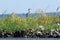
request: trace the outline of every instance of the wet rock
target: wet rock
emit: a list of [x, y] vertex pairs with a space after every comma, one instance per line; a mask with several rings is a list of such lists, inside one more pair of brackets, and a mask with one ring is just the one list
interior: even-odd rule
[[20, 33], [21, 32], [17, 31], [14, 33], [14, 37], [20, 37]]

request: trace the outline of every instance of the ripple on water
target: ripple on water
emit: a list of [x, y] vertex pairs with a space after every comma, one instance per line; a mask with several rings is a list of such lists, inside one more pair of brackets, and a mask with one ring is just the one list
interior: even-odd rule
[[60, 38], [0, 38], [0, 40], [60, 40]]

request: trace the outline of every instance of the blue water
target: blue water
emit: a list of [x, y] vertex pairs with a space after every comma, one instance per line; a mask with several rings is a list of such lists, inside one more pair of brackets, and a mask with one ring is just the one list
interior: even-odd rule
[[[40, 15], [40, 13], [33, 13], [29, 14], [29, 17], [36, 16], [34, 17], [39, 17]], [[23, 18], [26, 18], [26, 12], [25, 14], [23, 13], [24, 14], [20, 13], [22, 14], [18, 13], [16, 15]], [[46, 13], [47, 16], [52, 15], [50, 16], [54, 16], [58, 13], [54, 12], [53, 12]], [[4, 17], [11, 15], [9, 14], [1, 14], [0, 16], [0, 20], [2, 18], [6, 18]]]
[[60, 38], [0, 38], [0, 40], [60, 40]]

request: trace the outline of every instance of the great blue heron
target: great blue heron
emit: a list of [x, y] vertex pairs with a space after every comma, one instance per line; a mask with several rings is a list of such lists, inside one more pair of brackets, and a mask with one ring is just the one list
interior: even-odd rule
[[28, 10], [28, 14], [27, 12], [26, 17], [28, 17], [30, 13], [30, 7]]

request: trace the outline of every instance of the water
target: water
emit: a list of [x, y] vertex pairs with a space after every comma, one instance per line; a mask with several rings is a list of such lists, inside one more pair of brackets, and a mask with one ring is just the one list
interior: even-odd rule
[[[30, 17], [34, 16], [39, 17], [40, 15], [40, 13], [33, 13], [29, 14]], [[24, 14], [16, 13], [16, 15], [22, 17], [22, 18], [26, 18], [26, 13]], [[56, 14], [56, 12], [50, 12], [45, 14], [48, 16], [50, 15], [55, 16]], [[11, 15], [9, 14], [0, 14], [0, 19], [2, 18], [6, 18], [4, 17]]]
[[0, 38], [0, 40], [60, 40], [60, 38]]

